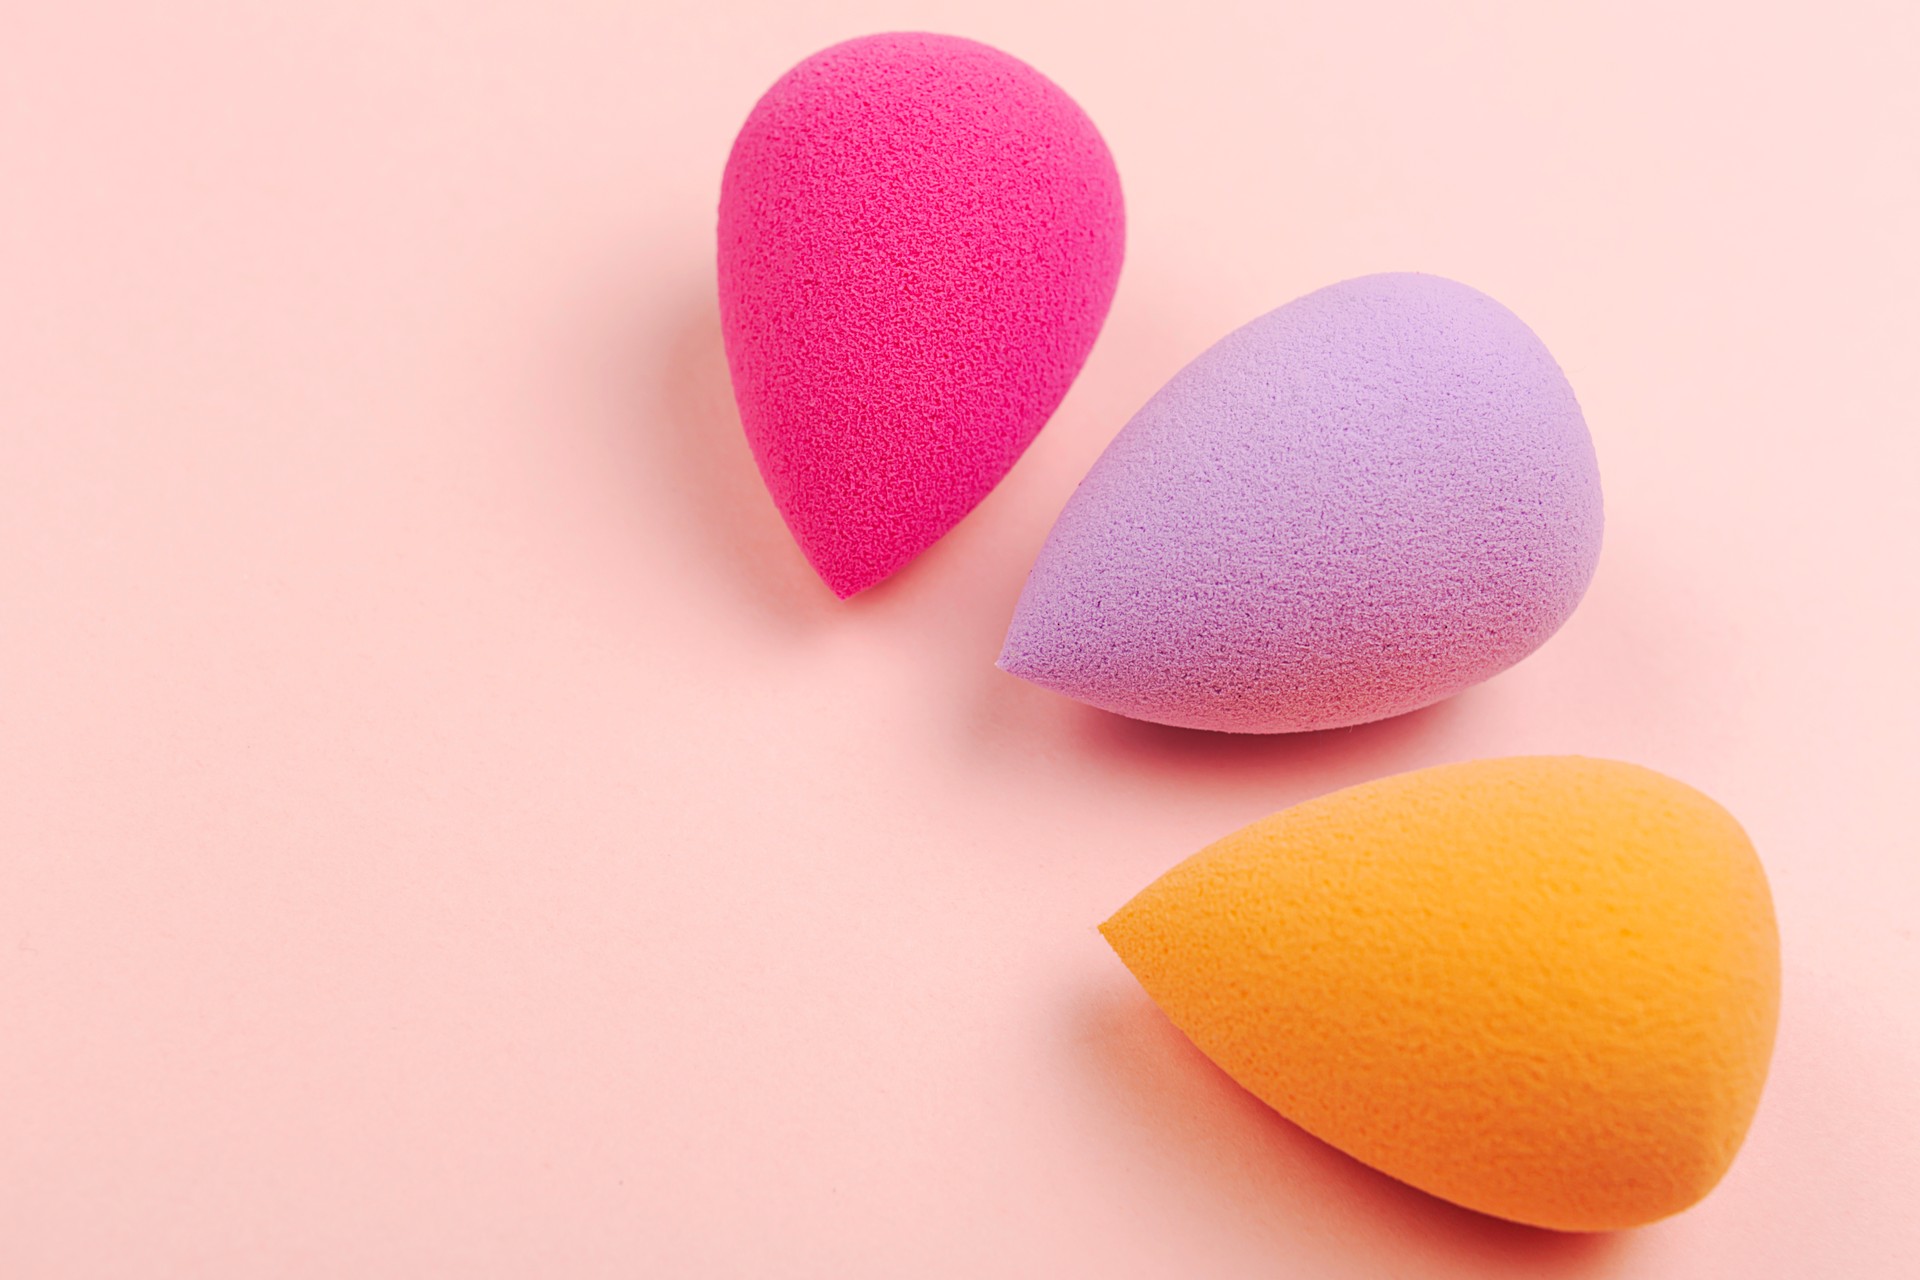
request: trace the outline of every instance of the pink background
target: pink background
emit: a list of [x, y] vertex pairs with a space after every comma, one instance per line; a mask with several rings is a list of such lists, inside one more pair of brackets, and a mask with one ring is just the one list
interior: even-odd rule
[[[11, 5], [0, 33], [0, 705], [0, 1275], [37, 1276], [1900, 1276], [1920, 1266], [1920, 945], [1916, 945], [1914, 488], [1920, 339], [1920, 25], [1908, 0], [1830, 5], [1256, 5], [1183, 16], [1177, 4], [394, 1]], [[1312, 1141], [1237, 1090], [1158, 1017], [1092, 926], [1169, 863], [1243, 822], [1325, 789], [1433, 762], [1540, 750], [1623, 756], [1700, 785], [1745, 819], [1772, 874], [1784, 936], [1787, 990], [1774, 1076], [1746, 1151], [1716, 1195], [1680, 1219], [1616, 1238], [1559, 1237], [1480, 1218], [1401, 1187]], [[1502, 298], [1555, 350], [1587, 408], [1608, 490], [1608, 545], [1585, 607], [1536, 658], [1449, 704], [1378, 726], [1305, 738], [1236, 740], [1137, 725], [1079, 707], [993, 670], [1001, 629], [1051, 516], [1108, 438], [1159, 383], [1224, 331], [1316, 285], [1383, 268], [1447, 273]], [[716, 332], [712, 227], [725, 148], [758, 93], [792, 62], [839, 37], [909, 26], [991, 41], [1057, 78], [1104, 129], [1128, 186], [1130, 254], [1108, 329], [1052, 426], [977, 514], [895, 582], [843, 606], [809, 573], [760, 488], [733, 411]]]

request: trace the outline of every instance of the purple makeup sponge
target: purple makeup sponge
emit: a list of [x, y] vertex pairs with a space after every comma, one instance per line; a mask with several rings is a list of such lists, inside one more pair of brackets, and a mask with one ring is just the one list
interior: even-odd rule
[[809, 57], [780, 77], [754, 108], [735, 142], [723, 175], [718, 216], [718, 286], [724, 341], [742, 424], [770, 493], [815, 571], [844, 599], [888, 577], [946, 533], [1000, 481], [1053, 413], [1090, 352], [1115, 291], [1124, 248], [1124, 206], [1115, 164], [1095, 126], [1065, 92], [1026, 63], [970, 39], [899, 32], [851, 40]]
[[1291, 732], [1354, 725], [1406, 712], [1443, 699], [1516, 663], [1544, 642], [1572, 613], [1594, 573], [1603, 531], [1601, 488], [1591, 441], [1571, 387], [1543, 344], [1517, 317], [1486, 295], [1441, 277], [1385, 273], [1343, 282], [1302, 297], [1226, 336], [1176, 375], [1124, 427], [1073, 494], [1046, 541], [1019, 600], [999, 665], [1010, 673], [1111, 711], [1171, 725], [1240, 732]]

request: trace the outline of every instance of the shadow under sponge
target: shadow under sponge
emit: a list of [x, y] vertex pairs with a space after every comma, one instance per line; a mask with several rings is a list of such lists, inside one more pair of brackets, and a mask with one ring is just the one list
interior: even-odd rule
[[950, 529], [999, 482], [1055, 410], [1091, 349], [1113, 297], [1123, 254], [1123, 205], [1114, 162], [1094, 125], [1064, 92], [1027, 64], [975, 41], [931, 34], [887, 34], [837, 44], [799, 63], [770, 88], [751, 112], [727, 160], [719, 204], [718, 271], [723, 335], [742, 421], [770, 494], [815, 570], [844, 599], [891, 575]]
[[1244, 326], [1209, 348], [1158, 391], [1109, 445], [1061, 512], [1021, 594], [999, 664], [1012, 674], [1114, 712], [1176, 726], [1244, 732], [1312, 731], [1373, 721], [1434, 703], [1511, 666], [1543, 643], [1574, 611], [1597, 565], [1604, 521], [1597, 464], [1583, 417], [1568, 382], [1540, 340], [1503, 305], [1464, 285], [1426, 274], [1381, 274], [1327, 286]]

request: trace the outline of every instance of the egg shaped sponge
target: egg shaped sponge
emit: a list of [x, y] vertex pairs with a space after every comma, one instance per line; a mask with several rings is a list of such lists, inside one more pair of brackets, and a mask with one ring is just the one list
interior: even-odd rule
[[1385, 1173], [1459, 1205], [1536, 1226], [1587, 1232], [1645, 1224], [1691, 1206], [1720, 1180], [1745, 1136], [1768, 1070], [1780, 994], [1778, 940], [1767, 881], [1745, 833], [1722, 807], [1681, 783], [1635, 765], [1574, 757], [1524, 757], [1436, 767], [1348, 788], [1259, 821], [1193, 855], [1143, 891], [1101, 927], [1110, 944], [1172, 1021], [1242, 1085], [1311, 1133]]
[[1545, 346], [1514, 314], [1476, 289], [1431, 275], [1385, 274], [1346, 281], [1305, 296], [1233, 332], [1195, 359], [1150, 399], [1103, 453], [1058, 517], [1020, 597], [999, 663], [1006, 671], [1114, 712], [1176, 726], [1246, 732], [1300, 731], [1359, 724], [1426, 706], [1505, 669], [1541, 645], [1572, 613], [1594, 572], [1602, 536], [1602, 499], [1594, 451], [1575, 395]]
[[733, 145], [721, 182], [717, 272], [723, 336], [742, 423], [772, 497], [813, 567], [840, 597], [850, 596], [889, 576], [949, 530], [1004, 476], [1054, 411], [1089, 353], [1115, 291], [1125, 240], [1121, 191], [1112, 157], [1094, 125], [1066, 93], [1030, 66], [985, 44], [948, 36], [906, 32], [854, 39], [811, 56], [783, 75], [756, 104]]

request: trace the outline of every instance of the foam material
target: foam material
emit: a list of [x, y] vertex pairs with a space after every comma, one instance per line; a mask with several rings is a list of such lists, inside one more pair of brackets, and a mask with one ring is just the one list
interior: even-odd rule
[[1573, 757], [1531, 757], [1437, 767], [1352, 787], [1257, 822], [1194, 855], [1142, 892], [1102, 927], [1107, 939], [1158, 1004], [1203, 1051], [1251, 1091], [1312, 1133], [1386, 1173], [1453, 1202], [1521, 1222], [1569, 1231], [1641, 1225], [1691, 1206], [1720, 1180], [1749, 1128], [1769, 1064], [1779, 998], [1778, 941], [1767, 880], [1746, 836], [1729, 813], [1695, 790], [1639, 766]]
[[719, 212], [719, 293], [724, 339], [743, 425], [772, 496], [814, 568], [843, 599], [884, 579], [943, 535], [1003, 477], [1054, 411], [1088, 354], [1113, 298], [1124, 247], [1122, 197], [1111, 155], [1093, 124], [1064, 92], [1028, 65], [975, 41], [929, 34], [888, 34], [852, 40], [809, 57], [780, 78], [754, 108], [734, 144], [723, 177]]
[[1602, 535], [1602, 497], [1592, 445], [1572, 390], [1545, 347], [1515, 315], [1476, 290], [1432, 275], [1386, 274], [1351, 280], [1311, 293], [1231, 333], [1174, 376], [1119, 433], [1065, 506], [1021, 594], [999, 665], [1013, 674], [1115, 712], [1178, 726], [1248, 732], [1302, 731], [1357, 724], [1426, 706], [1505, 669], [1541, 645], [1575, 609], [1594, 571]]

